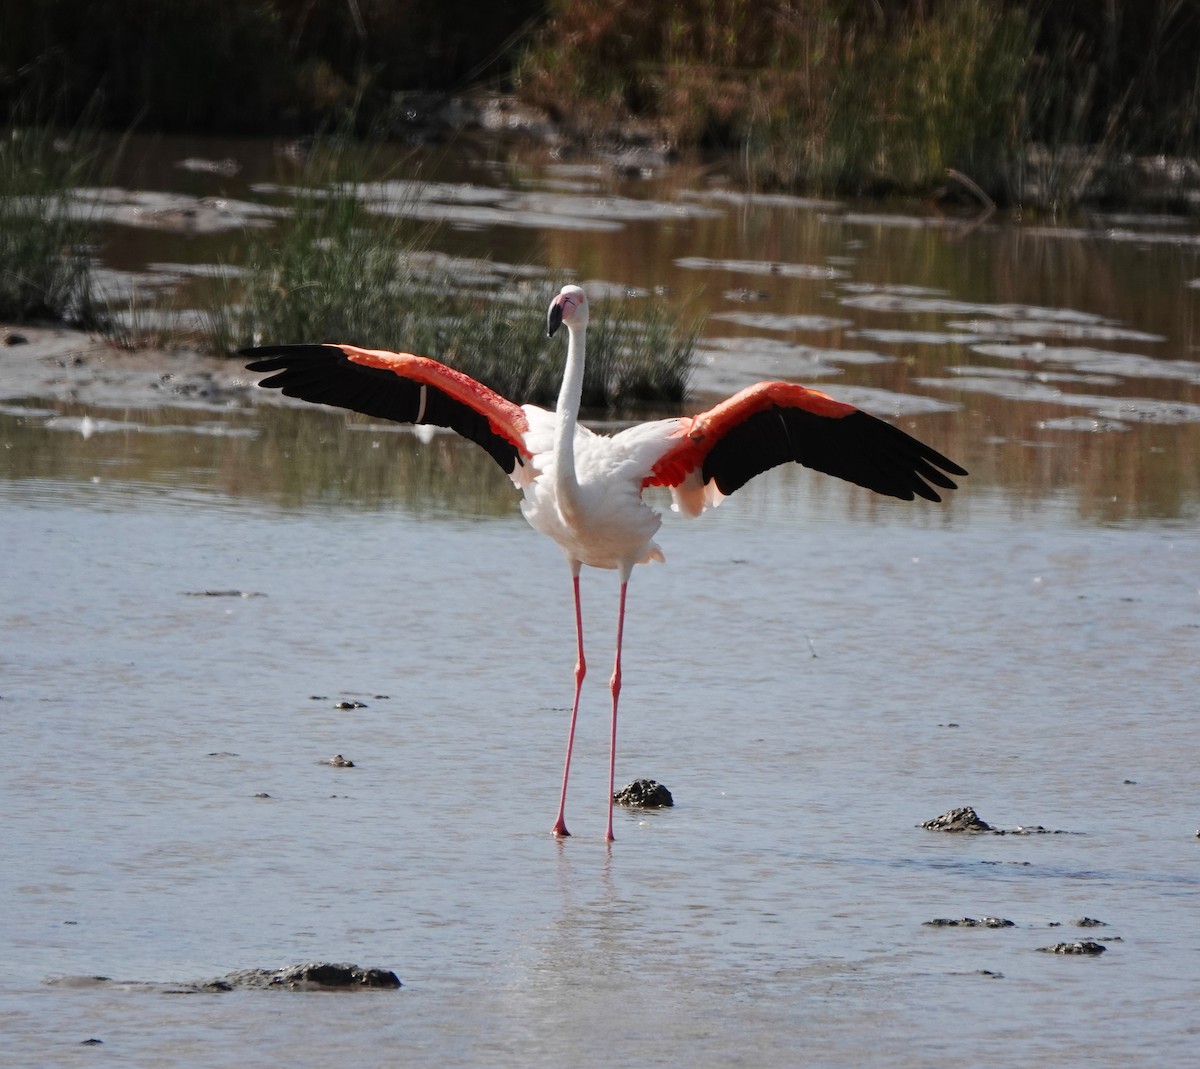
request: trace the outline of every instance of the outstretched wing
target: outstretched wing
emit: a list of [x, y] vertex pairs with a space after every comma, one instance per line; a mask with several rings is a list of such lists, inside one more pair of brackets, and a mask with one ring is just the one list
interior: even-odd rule
[[731, 494], [756, 475], [791, 460], [883, 494], [910, 501], [917, 496], [933, 501], [942, 500], [935, 487], [950, 490], [958, 485], [946, 474], [967, 475], [963, 468], [895, 426], [813, 389], [782, 382], [761, 382], [742, 391], [704, 413], [680, 422], [677, 441], [655, 465], [646, 484], [678, 487], [698, 470], [701, 484], [713, 483], [722, 496]]
[[429, 358], [403, 353], [363, 349], [350, 345], [329, 343], [267, 346], [242, 350], [241, 355], [254, 358], [246, 365], [250, 371], [275, 373], [259, 382], [260, 387], [279, 389], [286, 396], [339, 407], [401, 423], [433, 425], [450, 428], [484, 448], [510, 477], [530, 454], [523, 443], [528, 424], [521, 408], [469, 376]]

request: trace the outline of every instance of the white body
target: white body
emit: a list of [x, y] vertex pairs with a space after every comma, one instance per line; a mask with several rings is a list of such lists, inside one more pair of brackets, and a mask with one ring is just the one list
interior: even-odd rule
[[660, 514], [642, 500], [644, 478], [671, 445], [679, 420], [671, 419], [636, 425], [613, 436], [599, 435], [577, 424], [573, 429], [574, 485], [571, 505], [564, 509], [559, 497], [559, 469], [554, 450], [557, 425], [562, 416], [528, 404], [522, 407], [530, 424], [525, 443], [534, 456], [518, 482], [525, 496], [521, 510], [533, 528], [558, 542], [571, 562], [598, 568], [629, 570], [634, 564], [665, 560], [660, 547], [652, 540], [662, 522]]
[[[528, 465], [515, 468], [511, 476], [525, 495], [521, 510], [533, 528], [555, 540], [563, 550], [576, 577], [581, 565], [618, 570], [625, 582], [636, 564], [666, 559], [653, 538], [661, 524], [661, 516], [641, 499], [643, 487], [654, 466], [678, 441], [680, 419], [667, 419], [635, 425], [613, 436], [598, 435], [577, 423], [583, 382], [588, 304], [583, 289], [567, 285], [551, 304], [554, 331], [560, 322], [568, 328], [569, 340], [563, 379], [555, 413], [530, 405], [521, 406], [528, 423], [523, 442], [531, 457]], [[694, 516], [721, 496], [706, 494], [698, 472], [673, 491], [677, 507]]]

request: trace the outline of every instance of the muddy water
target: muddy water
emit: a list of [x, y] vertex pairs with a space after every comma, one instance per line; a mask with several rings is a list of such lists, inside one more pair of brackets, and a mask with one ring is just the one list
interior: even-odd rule
[[[443, 1065], [1180, 1065], [1194, 1048], [1197, 951], [1195, 696], [1200, 692], [1200, 541], [1197, 536], [1195, 257], [1188, 244], [909, 225], [907, 218], [635, 188], [624, 196], [704, 207], [669, 219], [622, 220], [615, 231], [537, 230], [543, 264], [629, 285], [703, 286], [711, 301], [700, 392], [790, 370], [900, 420], [968, 464], [973, 478], [944, 506], [885, 502], [793, 468], [758, 479], [701, 522], [666, 517], [667, 565], [639, 569], [631, 593], [618, 780], [653, 776], [675, 793], [674, 810], [619, 816], [614, 847], [602, 844], [606, 763], [605, 673], [616, 601], [611, 575], [585, 576], [591, 662], [564, 843], [550, 837], [570, 691], [570, 587], [557, 551], [524, 528], [505, 478], [472, 446], [237, 400], [163, 409], [134, 389], [123, 406], [8, 396], [0, 413], [0, 713], [5, 749], [0, 1001], [5, 1065], [77, 1065], [102, 1053], [133, 1066], [272, 1062]], [[318, 957], [395, 969], [403, 990], [355, 997], [264, 993], [169, 995], [171, 985]], [[959, 804], [1012, 835], [950, 836], [916, 826]], [[465, 255], [494, 240], [515, 263], [513, 227], [475, 222], [446, 239]], [[1040, 948], [1085, 939], [1108, 948], [1097, 958], [1037, 953]], [[1012, 927], [933, 927], [928, 920], [1008, 918]]]

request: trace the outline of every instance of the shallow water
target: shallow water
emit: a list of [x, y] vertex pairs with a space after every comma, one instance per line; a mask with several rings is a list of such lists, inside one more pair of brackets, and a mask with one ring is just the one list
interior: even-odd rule
[[[694, 524], [668, 514], [660, 536], [669, 564], [638, 569], [631, 587], [617, 781], [653, 776], [673, 790], [675, 809], [617, 815], [615, 845], [604, 846], [608, 672], [617, 598], [611, 574], [584, 574], [590, 665], [567, 812], [573, 839], [552, 839], [574, 656], [569, 580], [557, 550], [525, 528], [508, 482], [475, 447], [308, 408], [250, 407], [235, 393], [178, 408], [98, 373], [69, 399], [0, 396], [0, 729], [6, 751], [0, 941], [0, 1065], [71, 1065], [106, 1056], [134, 1066], [285, 1064], [788, 1066], [1182, 1065], [1194, 1049], [1198, 963], [1194, 720], [1200, 684], [1200, 389], [1194, 225], [1093, 221], [1080, 231], [987, 227], [667, 183], [621, 183], [587, 168], [547, 167], [507, 178], [513, 189], [482, 194], [484, 168], [463, 164], [419, 202], [423, 219], [447, 209], [443, 249], [640, 288], [700, 289], [709, 314], [695, 385], [700, 398], [767, 376], [794, 376], [897, 420], [973, 471], [943, 506], [885, 501], [793, 468], [765, 475]], [[404, 989], [351, 996], [258, 992], [170, 995], [171, 985], [316, 958], [393, 968]], [[215, 241], [133, 227], [105, 250], [112, 267], [139, 270], [211, 260]], [[1046, 834], [945, 836], [916, 825], [961, 804], [1001, 829], [1044, 827]], [[268, 166], [233, 179], [171, 170], [187, 193], [251, 197]], [[1037, 948], [1083, 939], [1104, 941], [1099, 958], [1038, 954]], [[932, 928], [926, 921], [969, 916], [1010, 918], [1011, 928]], [[144, 164], [141, 184], [162, 189], [161, 160]], [[564, 225], [590, 191], [584, 230]], [[524, 226], [533, 211], [556, 220], [551, 231]]]
[[[618, 814], [614, 847], [602, 844], [607, 717], [604, 687], [616, 594], [611, 575], [585, 575], [591, 663], [568, 814], [572, 840], [550, 837], [570, 688], [570, 588], [562, 562], [493, 491], [508, 485], [471, 446], [340, 427], [334, 416], [263, 409], [230, 416], [231, 434], [190, 434], [187, 416], [157, 436], [40, 430], [39, 462], [0, 481], [0, 539], [5, 548], [2, 717], [7, 755], [2, 986], [3, 1063], [74, 1065], [103, 1052], [127, 1065], [244, 1064], [249, 1048], [290, 1064], [645, 1065], [855, 1065], [1177, 1065], [1196, 1040], [1195, 707], [1200, 687], [1200, 549], [1190, 523], [1080, 524], [1069, 500], [1021, 508], [1002, 493], [967, 488], [944, 507], [883, 502], [794, 470], [762, 478], [700, 522], [666, 518], [668, 565], [639, 569], [632, 586], [618, 780], [651, 775], [675, 792], [674, 810]], [[119, 982], [184, 982], [316, 957], [394, 968], [404, 990], [351, 997], [257, 993], [174, 995]], [[1042, 826], [1059, 834], [964, 837], [925, 832], [917, 823], [965, 803], [997, 827]], [[373, 467], [430, 452], [448, 490], [372, 489]], [[321, 448], [365, 474], [364, 481], [294, 497]], [[1036, 953], [1042, 945], [1112, 939], [1097, 960]], [[931, 929], [935, 917], [1011, 918], [1008, 929]], [[163, 440], [194, 462], [154, 469]], [[63, 988], [46, 978], [98, 975], [115, 982]], [[2, 416], [8, 459], [23, 431]], [[337, 752], [356, 762], [346, 770], [321, 763]], [[1085, 915], [1108, 927], [1072, 928]]]

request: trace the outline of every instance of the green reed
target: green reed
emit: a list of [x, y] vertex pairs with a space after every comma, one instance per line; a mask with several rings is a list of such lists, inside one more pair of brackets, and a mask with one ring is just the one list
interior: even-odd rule
[[96, 172], [96, 156], [80, 135], [47, 127], [25, 126], [3, 130], [0, 141], [0, 318], [21, 321], [44, 319], [94, 326], [97, 314], [92, 292], [89, 247], [97, 230], [80, 204], [71, 200], [71, 190], [91, 180]]

